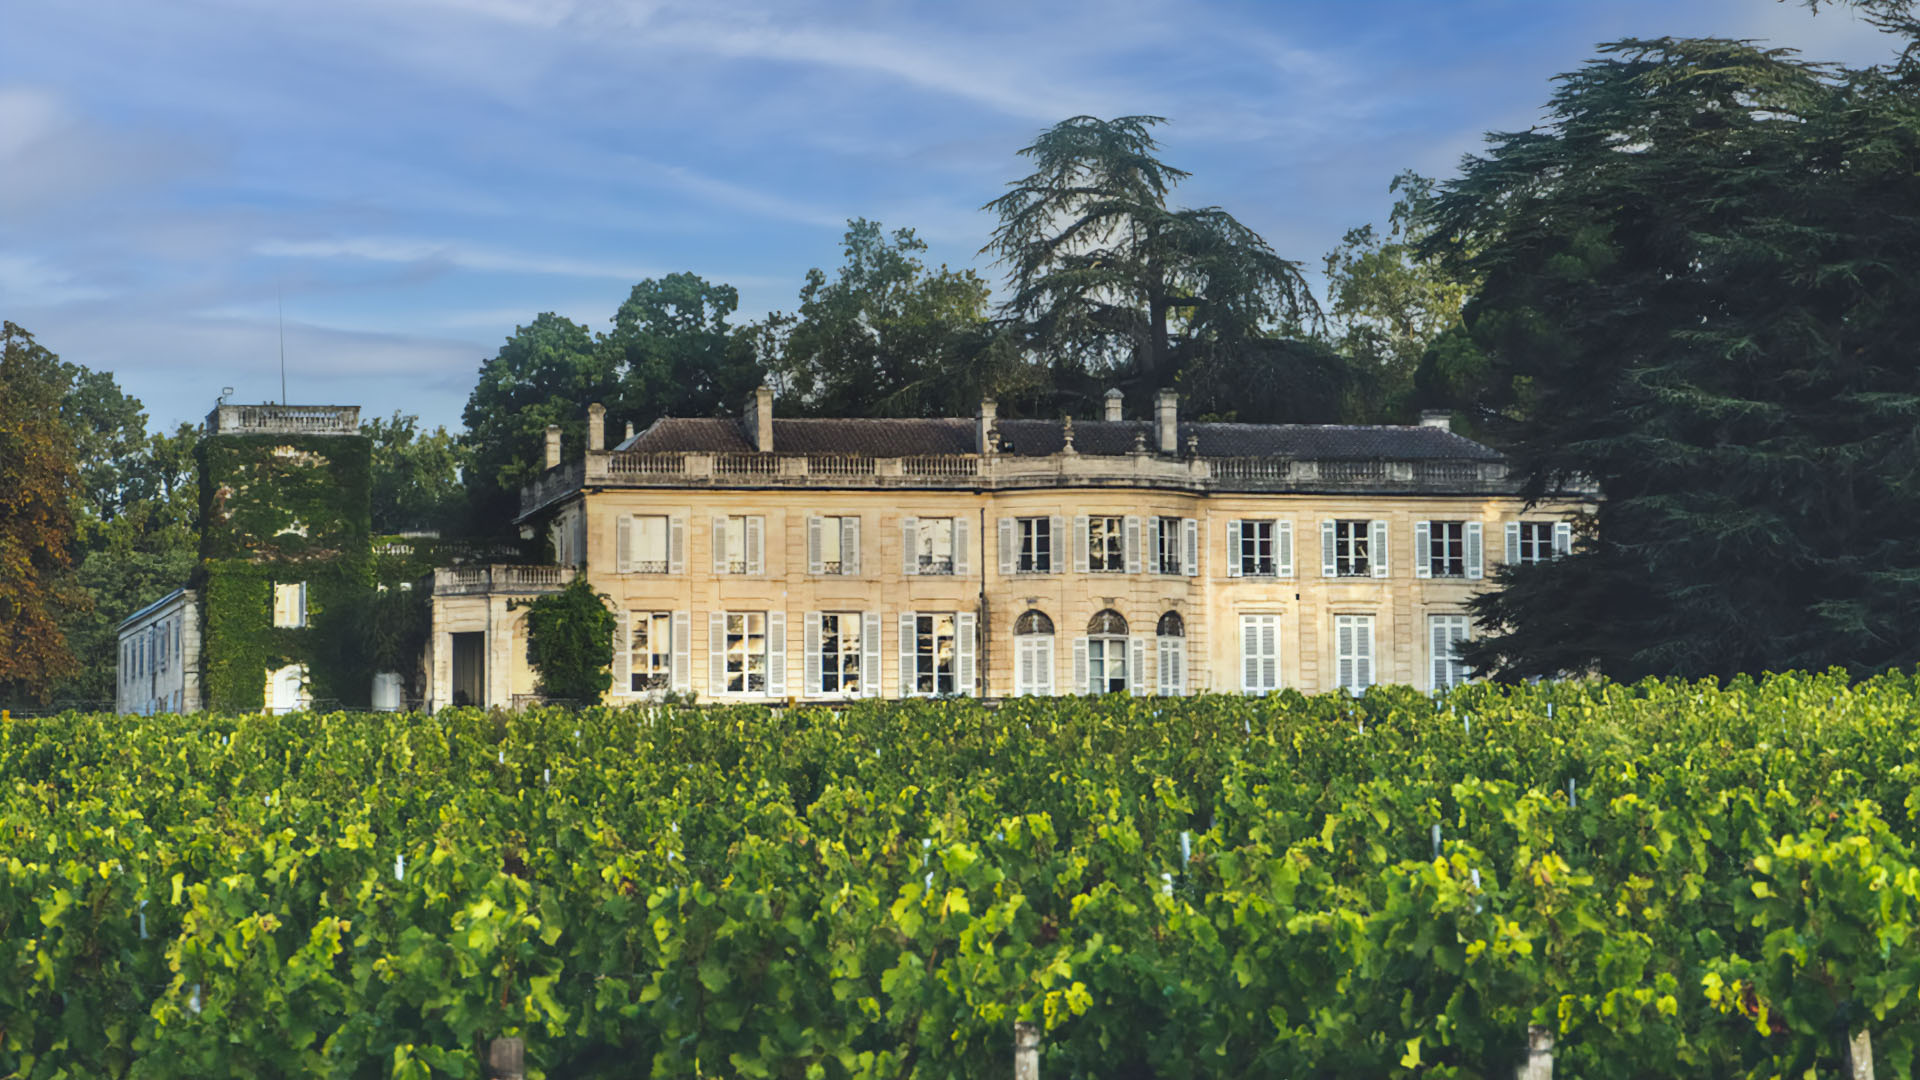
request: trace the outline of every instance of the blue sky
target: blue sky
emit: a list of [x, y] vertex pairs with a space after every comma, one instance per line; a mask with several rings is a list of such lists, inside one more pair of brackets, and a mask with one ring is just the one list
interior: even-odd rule
[[1163, 114], [1165, 158], [1193, 173], [1174, 201], [1226, 207], [1285, 254], [1313, 265], [1348, 227], [1385, 218], [1390, 177], [1408, 166], [1445, 178], [1489, 130], [1521, 129], [1537, 120], [1554, 74], [1578, 66], [1601, 40], [1669, 34], [1763, 38], [1822, 58], [1871, 63], [1891, 55], [1891, 42], [1845, 14], [1767, 0], [1345, 0], [1341, 3], [979, 0], [975, 3], [613, 0], [5, 0], [0, 46], [0, 311], [70, 361], [112, 371], [162, 425], [202, 417], [224, 385], [242, 402], [279, 398], [276, 304], [283, 305], [290, 399], [406, 411], [455, 426], [479, 365], [517, 325], [551, 309], [600, 329], [636, 280], [686, 269], [739, 287], [744, 318], [791, 307], [807, 268], [836, 266], [845, 219], [859, 215], [919, 230], [934, 260], [992, 271], [976, 253], [992, 224], [978, 208], [1023, 171], [1015, 152], [1048, 124], [1071, 115]]

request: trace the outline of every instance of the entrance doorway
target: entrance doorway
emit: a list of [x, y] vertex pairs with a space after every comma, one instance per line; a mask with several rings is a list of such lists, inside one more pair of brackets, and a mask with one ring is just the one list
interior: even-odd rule
[[456, 706], [486, 706], [485, 636], [484, 632], [462, 632], [450, 634], [452, 671], [451, 703]]

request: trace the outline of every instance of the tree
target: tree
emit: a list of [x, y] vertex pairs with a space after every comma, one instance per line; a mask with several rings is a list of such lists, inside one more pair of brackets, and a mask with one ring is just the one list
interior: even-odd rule
[[597, 703], [610, 687], [613, 638], [617, 624], [608, 598], [595, 592], [584, 574], [579, 574], [561, 591], [538, 598], [529, 605], [527, 617], [529, 658], [538, 676], [538, 692], [549, 698], [585, 704]]
[[613, 317], [612, 329], [601, 344], [618, 384], [617, 396], [606, 401], [613, 415], [642, 427], [664, 416], [707, 416], [737, 409], [765, 376], [747, 339], [728, 322], [738, 306], [738, 291], [729, 285], [711, 283], [691, 273], [678, 273], [637, 283]]
[[79, 497], [75, 439], [59, 414], [66, 375], [56, 356], [10, 320], [0, 325], [0, 693], [48, 700], [55, 685], [78, 668], [60, 625], [63, 609], [86, 602], [70, 585], [71, 549], [75, 532], [74, 505]]
[[1164, 121], [1156, 116], [1127, 116], [1108, 121], [1081, 115], [1055, 125], [1019, 153], [1034, 161], [1035, 171], [986, 206], [1001, 220], [985, 249], [1008, 267], [1009, 296], [1001, 311], [1029, 349], [1050, 362], [1063, 394], [1091, 398], [1115, 381], [1141, 406], [1198, 360], [1229, 364], [1247, 343], [1318, 320], [1318, 309], [1295, 262], [1279, 257], [1259, 235], [1219, 208], [1169, 209], [1166, 196], [1187, 173], [1158, 160], [1150, 128]]
[[1438, 231], [1427, 247], [1482, 283], [1464, 321], [1488, 368], [1480, 417], [1508, 449], [1531, 498], [1584, 478], [1597, 484], [1603, 500], [1573, 556], [1499, 575], [1504, 588], [1473, 603], [1490, 632], [1467, 652], [1478, 669], [1518, 677], [1594, 666], [1609, 676], [1712, 675], [1837, 665], [1862, 673], [1920, 662], [1912, 617], [1920, 591], [1920, 371], [1913, 349], [1920, 325], [1910, 288], [1920, 267], [1920, 103], [1909, 84], [1884, 69], [1843, 70], [1737, 41], [1659, 39], [1608, 44], [1602, 58], [1561, 79], [1545, 128], [1501, 136], [1438, 201]]
[[1352, 361], [1356, 391], [1348, 409], [1350, 418], [1364, 423], [1411, 420], [1416, 372], [1429, 348], [1442, 333], [1460, 324], [1460, 311], [1471, 290], [1471, 283], [1454, 277], [1436, 258], [1419, 256], [1419, 246], [1433, 230], [1429, 221], [1434, 182], [1409, 170], [1395, 176], [1388, 189], [1400, 195], [1392, 209], [1384, 237], [1369, 224], [1347, 231], [1338, 247], [1323, 259], [1328, 288], [1330, 341]]
[[833, 279], [817, 267], [808, 272], [797, 317], [775, 316], [784, 337], [768, 366], [784, 402], [796, 411], [828, 416], [937, 416], [970, 414], [982, 396], [1030, 397], [1038, 386], [1037, 372], [996, 336], [988, 317], [991, 288], [978, 274], [941, 267], [930, 271], [920, 257], [927, 247], [910, 228], [886, 233], [878, 222], [854, 218], [843, 239], [844, 264]]
[[545, 430], [549, 424], [559, 424], [576, 449], [584, 444], [584, 404], [612, 400], [616, 385], [612, 361], [587, 328], [549, 311], [517, 329], [495, 356], [484, 363], [463, 415], [467, 430], [462, 442], [471, 457], [465, 476], [476, 531], [497, 533], [518, 513], [517, 489], [544, 471]]
[[412, 530], [446, 530], [454, 528], [464, 517], [465, 497], [461, 474], [470, 456], [467, 448], [441, 426], [430, 432], [419, 429], [419, 417], [396, 410], [390, 418], [376, 418], [362, 423], [361, 431], [371, 442], [369, 485], [372, 529], [377, 535]]

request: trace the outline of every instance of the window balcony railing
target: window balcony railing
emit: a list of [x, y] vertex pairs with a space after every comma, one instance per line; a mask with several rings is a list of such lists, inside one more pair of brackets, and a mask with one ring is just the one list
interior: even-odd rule
[[952, 575], [954, 571], [953, 559], [949, 556], [944, 557], [921, 555], [918, 560], [918, 567], [917, 572], [921, 575]]

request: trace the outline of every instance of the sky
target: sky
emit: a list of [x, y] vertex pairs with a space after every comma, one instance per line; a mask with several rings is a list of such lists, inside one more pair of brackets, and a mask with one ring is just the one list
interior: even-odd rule
[[1284, 254], [1314, 267], [1349, 227], [1386, 219], [1390, 178], [1407, 167], [1444, 179], [1493, 132], [1537, 124], [1554, 75], [1580, 66], [1603, 40], [1667, 35], [1757, 38], [1849, 64], [1888, 60], [1893, 42], [1846, 13], [1769, 0], [1025, 0], [818, 2], [811, 0], [0, 0], [0, 312], [68, 361], [112, 372], [161, 428], [202, 418], [226, 386], [236, 402], [279, 401], [283, 336], [288, 400], [407, 412], [455, 428], [480, 366], [517, 327], [550, 310], [601, 330], [636, 281], [684, 270], [737, 287], [743, 320], [794, 307], [807, 269], [837, 267], [846, 220], [859, 216], [918, 231], [933, 261], [1001, 276], [980, 250], [994, 222], [979, 208], [1025, 172], [1017, 151], [1048, 125], [1074, 115], [1160, 114], [1163, 159], [1194, 174], [1173, 195], [1175, 205], [1222, 206]]

